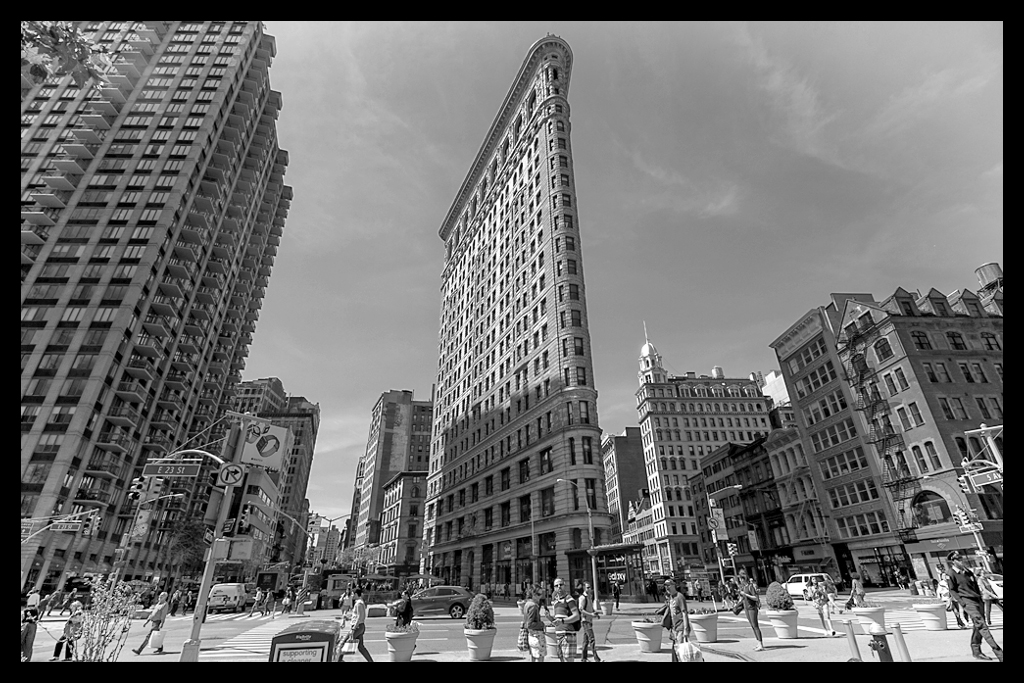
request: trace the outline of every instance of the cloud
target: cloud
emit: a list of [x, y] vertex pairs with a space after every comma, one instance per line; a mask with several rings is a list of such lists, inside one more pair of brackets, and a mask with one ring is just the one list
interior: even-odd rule
[[629, 153], [635, 167], [660, 186], [652, 192], [649, 183], [641, 193], [642, 202], [650, 207], [667, 208], [678, 213], [693, 214], [702, 217], [709, 217], [734, 214], [738, 212], [739, 189], [734, 183], [712, 179], [705, 179], [698, 183], [691, 180], [675, 169], [660, 167], [645, 160], [637, 149], [633, 149]]
[[827, 112], [816, 87], [785, 59], [768, 51], [761, 39], [752, 35], [746, 25], [741, 25], [736, 37], [757, 75], [757, 86], [768, 95], [772, 110], [782, 119], [781, 142], [802, 154], [816, 158], [833, 165], [842, 166], [835, 148], [826, 138], [825, 129], [839, 114]]

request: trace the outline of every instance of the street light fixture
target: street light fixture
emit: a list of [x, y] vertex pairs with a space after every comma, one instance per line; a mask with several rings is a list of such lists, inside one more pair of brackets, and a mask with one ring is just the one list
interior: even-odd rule
[[[599, 605], [599, 589], [597, 568], [594, 529], [592, 515], [592, 511], [585, 491], [583, 491], [583, 497], [588, 517], [588, 521], [591, 547], [589, 551], [591, 559], [594, 596], [595, 605]], [[579, 485], [572, 481], [564, 479], [558, 478], [557, 482], [567, 483], [579, 490]]]
[[[713, 497], [717, 497], [723, 493], [733, 490], [737, 490], [742, 488], [741, 483], [735, 485], [727, 486], [710, 494], [705, 486], [705, 491], [708, 504], [708, 519], [711, 520], [711, 511], [714, 506], [712, 502]], [[714, 535], [716, 539], [716, 543], [715, 550], [720, 570], [721, 580], [724, 584], [724, 565], [717, 539], [717, 530], [711, 527], [710, 522], [708, 525], [710, 530]]]

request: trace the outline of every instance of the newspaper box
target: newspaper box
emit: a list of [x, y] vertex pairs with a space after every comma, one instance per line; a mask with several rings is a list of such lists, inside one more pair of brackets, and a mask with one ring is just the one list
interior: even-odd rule
[[290, 626], [272, 638], [269, 662], [328, 662], [335, 661], [335, 650], [340, 638], [341, 627], [338, 621], [317, 620], [300, 622]]

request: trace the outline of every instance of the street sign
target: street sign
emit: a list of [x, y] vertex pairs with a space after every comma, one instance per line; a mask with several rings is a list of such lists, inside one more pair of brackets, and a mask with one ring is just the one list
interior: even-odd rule
[[759, 547], [757, 539], [756, 532], [748, 529], [748, 540], [752, 551], [759, 551]]
[[211, 544], [214, 539], [214, 532], [212, 528], [207, 527], [204, 531], [204, 542], [207, 544]]
[[235, 463], [227, 463], [219, 469], [217, 484], [219, 486], [235, 486], [240, 484], [245, 474], [245, 470], [243, 466]]
[[1002, 473], [997, 470], [988, 470], [976, 473], [972, 473], [968, 475], [973, 485], [978, 489], [987, 484], [997, 484], [1002, 483], [1003, 480]]
[[29, 522], [21, 522], [21, 537], [22, 539], [26, 538], [32, 534], [34, 525], [31, 521]]
[[80, 521], [75, 521], [71, 522], [58, 522], [53, 524], [49, 529], [53, 531], [79, 531], [82, 525]]
[[969, 533], [980, 532], [984, 529], [981, 523], [970, 523], [965, 525], [960, 526], [959, 529], [962, 533]]
[[222, 534], [226, 534], [230, 533], [233, 529], [235, 524], [236, 518], [228, 518], [224, 523], [222, 530]]
[[156, 464], [150, 463], [143, 466], [142, 476], [177, 477], [196, 477], [200, 472], [201, 468], [201, 464]]

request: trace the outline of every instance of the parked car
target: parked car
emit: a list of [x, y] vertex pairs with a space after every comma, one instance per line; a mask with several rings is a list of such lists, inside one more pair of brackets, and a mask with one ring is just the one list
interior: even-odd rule
[[249, 601], [245, 583], [221, 583], [213, 586], [209, 595], [207, 609], [209, 613], [224, 611], [242, 612]]
[[999, 600], [1003, 600], [1003, 575], [993, 573], [988, 577], [993, 588], [993, 591]]
[[[448, 614], [454, 619], [461, 619], [465, 613], [474, 596], [472, 592], [464, 588], [456, 586], [436, 586], [421, 590], [412, 595], [413, 606], [415, 616], [441, 615]], [[389, 613], [393, 612], [401, 601], [400, 599], [388, 603]]]
[[[791, 597], [799, 598], [810, 599], [810, 595], [809, 590], [812, 577], [816, 577], [822, 582], [827, 578], [832, 580], [831, 575], [824, 573], [809, 573], [805, 574], [796, 574], [791, 576], [787, 581], [785, 585], [787, 591]], [[839, 583], [833, 580], [834, 585], [839, 589]]]

